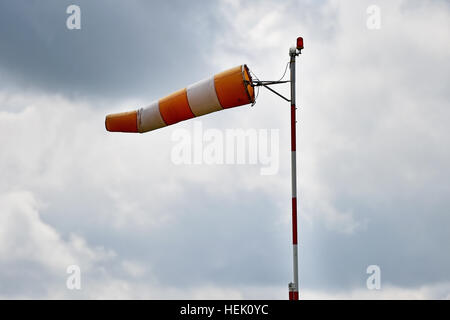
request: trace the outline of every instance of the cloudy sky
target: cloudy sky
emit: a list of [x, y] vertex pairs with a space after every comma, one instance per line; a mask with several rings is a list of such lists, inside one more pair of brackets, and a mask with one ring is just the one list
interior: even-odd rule
[[[305, 49], [298, 61], [298, 148], [300, 297], [310, 298], [450, 298], [450, 128], [450, 64], [450, 6], [448, 1], [401, 0], [387, 1], [236, 1], [32, 1], [5, 0], [0, 2], [0, 298], [174, 298], [285, 299], [292, 274], [290, 207], [290, 152], [289, 105], [269, 92], [261, 90], [256, 104], [225, 111], [141, 135], [109, 133], [104, 129], [105, 114], [135, 109], [212, 74], [245, 63], [260, 79], [279, 79], [288, 61], [288, 49], [301, 34], [305, 40]], [[181, 128], [193, 133], [195, 122], [205, 129], [232, 129], [279, 130], [279, 171], [273, 175], [260, 175], [260, 164], [175, 165], [171, 156], [174, 146], [173, 133]], [[68, 30], [66, 8], [73, 3], [81, 8], [81, 30]], [[69, 290], [66, 286], [69, 265], [79, 265], [81, 272], [81, 290]], [[368, 265], [381, 267], [381, 290], [367, 290]], [[380, 28], [372, 28], [370, 5], [380, 9]]]

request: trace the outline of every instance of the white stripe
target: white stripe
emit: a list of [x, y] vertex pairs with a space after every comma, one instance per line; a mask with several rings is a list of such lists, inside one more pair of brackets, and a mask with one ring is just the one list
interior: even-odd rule
[[298, 279], [298, 248], [296, 244], [294, 244], [293, 247], [293, 265], [294, 281], [295, 291], [297, 291], [299, 290]]
[[187, 96], [190, 107], [195, 116], [199, 116], [224, 109], [221, 106], [216, 94], [214, 82], [214, 77], [212, 77], [198, 82], [187, 87]]
[[159, 102], [155, 101], [145, 108], [141, 108], [138, 112], [138, 131], [141, 133], [157, 129], [166, 126], [166, 125], [161, 116], [159, 109]]

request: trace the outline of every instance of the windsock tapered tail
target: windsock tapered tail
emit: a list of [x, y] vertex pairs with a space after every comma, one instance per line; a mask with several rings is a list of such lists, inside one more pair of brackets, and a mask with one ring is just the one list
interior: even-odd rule
[[142, 133], [177, 123], [178, 122], [228, 108], [249, 104], [255, 102], [254, 90], [252, 86], [252, 81], [248, 67], [246, 65], [242, 65], [217, 74], [212, 77], [198, 82], [158, 100], [143, 108], [133, 111], [107, 115], [105, 120], [106, 130], [116, 132], [137, 132]]

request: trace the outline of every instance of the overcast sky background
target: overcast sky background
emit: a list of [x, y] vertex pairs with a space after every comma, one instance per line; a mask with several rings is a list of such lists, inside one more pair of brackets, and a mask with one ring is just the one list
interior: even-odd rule
[[[0, 298], [203, 298], [286, 299], [292, 275], [290, 203], [290, 154], [289, 105], [263, 89], [254, 108], [246, 106], [199, 118], [204, 128], [280, 129], [280, 172], [273, 176], [262, 176], [258, 165], [176, 165], [171, 162], [172, 131], [182, 128], [193, 131], [192, 120], [143, 135], [107, 133], [104, 127], [105, 114], [135, 109], [214, 73], [245, 63], [262, 79], [279, 79], [288, 60], [288, 50], [299, 34], [305, 38], [305, 49], [298, 61], [298, 147], [300, 296], [306, 298], [450, 298], [450, 147], [450, 64], [450, 5], [448, 1], [237, 1], [0, 1]], [[381, 267], [381, 291], [371, 291], [366, 288], [366, 267], [373, 264]], [[72, 3], [81, 7], [81, 30], [66, 29], [66, 8]], [[80, 265], [82, 290], [66, 289], [67, 265]], [[381, 8], [381, 29], [367, 29], [367, 7], [374, 4]]]

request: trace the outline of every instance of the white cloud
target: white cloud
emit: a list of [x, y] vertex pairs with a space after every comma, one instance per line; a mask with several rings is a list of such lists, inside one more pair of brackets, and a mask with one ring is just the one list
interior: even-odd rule
[[126, 260], [122, 262], [122, 266], [125, 271], [131, 276], [137, 278], [142, 277], [144, 274], [145, 276], [146, 270], [148, 268], [145, 267], [140, 263], [136, 261], [132, 261]]
[[[0, 190], [28, 189], [36, 193], [50, 206], [54, 205], [54, 201], [59, 199], [74, 201], [78, 196], [95, 195], [104, 197], [106, 201], [110, 201], [115, 210], [99, 210], [94, 218], [89, 212], [78, 211], [75, 216], [68, 216], [68, 220], [86, 218], [86, 215], [98, 222], [111, 224], [117, 227], [124, 225], [151, 225], [164, 221], [166, 217], [151, 215], [161, 207], [161, 202], [152, 203], [150, 211], [146, 210], [145, 204], [137, 200], [148, 191], [160, 192], [161, 200], [166, 192], [172, 192], [176, 185], [166, 184], [158, 191], [155, 181], [160, 180], [164, 173], [160, 171], [147, 172], [153, 168], [146, 161], [166, 161], [157, 153], [148, 152], [151, 158], [144, 158], [141, 149], [143, 140], [133, 139], [119, 135], [108, 136], [104, 128], [104, 112], [95, 110], [83, 103], [74, 103], [59, 96], [16, 94], [10, 94], [2, 92], [0, 96], [1, 103], [5, 110], [14, 110], [0, 112], [1, 134], [1, 142], [4, 154], [0, 159], [0, 165], [7, 169], [0, 185]], [[129, 188], [137, 183], [147, 185], [151, 188]], [[15, 107], [16, 101], [20, 101], [21, 109]], [[58, 215], [65, 214], [59, 211]], [[154, 179], [148, 180], [152, 175]]]
[[437, 299], [450, 299], [450, 283], [444, 283], [424, 285], [419, 287], [401, 287], [390, 285], [383, 286], [380, 290], [369, 290], [365, 288], [357, 288], [346, 291], [338, 291], [332, 290], [328, 291], [310, 290], [304, 290], [302, 297], [303, 299], [338, 300], [344, 299], [357, 300], [414, 300]]
[[114, 257], [114, 252], [103, 248], [90, 248], [86, 243], [84, 239], [75, 234], [71, 234], [68, 240], [62, 239], [61, 235], [52, 227], [42, 221], [37, 208], [37, 201], [31, 192], [21, 191], [0, 195], [0, 206], [1, 210], [0, 221], [0, 253], [2, 257], [2, 263], [12, 263], [20, 261], [29, 261], [38, 263], [47, 268], [53, 272], [64, 270], [68, 266], [72, 264], [83, 265], [84, 268], [89, 269], [93, 263]]
[[[366, 25], [368, 1], [355, 4], [342, 1], [330, 1], [313, 5], [309, 2], [279, 2], [264, 1], [255, 6], [242, 1], [223, 1], [221, 11], [230, 28], [216, 40], [215, 63], [222, 69], [239, 61], [248, 63], [251, 69], [264, 79], [275, 79], [280, 75], [288, 58], [287, 49], [294, 44], [297, 35], [305, 38], [304, 54], [298, 58], [299, 121], [298, 126], [299, 189], [303, 219], [309, 222], [322, 222], [332, 230], [347, 233], [355, 231], [366, 225], [367, 219], [347, 204], [347, 208], [337, 204], [345, 194], [369, 201], [380, 201], [387, 193], [396, 194], [400, 190], [409, 190], [411, 185], [425, 185], [436, 179], [435, 164], [450, 158], [450, 153], [438, 146], [448, 144], [448, 129], [443, 119], [448, 118], [448, 95], [445, 88], [450, 80], [447, 60], [450, 54], [448, 19], [450, 15], [448, 5], [442, 2], [381, 1], [382, 26], [380, 30], [368, 30]], [[261, 126], [281, 128], [280, 154], [289, 149], [288, 105], [262, 89], [257, 106], [246, 113], [230, 114], [228, 121], [244, 127]], [[289, 192], [286, 180], [289, 173], [286, 169], [277, 183], [278, 190]], [[289, 163], [283, 160], [281, 168], [289, 168]], [[273, 185], [268, 183], [264, 188], [269, 192]]]

